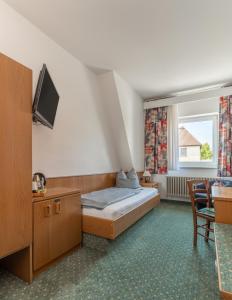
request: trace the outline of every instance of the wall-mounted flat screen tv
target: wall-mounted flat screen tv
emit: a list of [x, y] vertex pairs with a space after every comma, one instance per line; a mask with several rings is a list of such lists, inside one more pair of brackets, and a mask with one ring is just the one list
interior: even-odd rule
[[33, 105], [33, 121], [37, 122], [38, 121], [44, 125], [47, 126], [52, 129], [54, 125], [55, 118], [59, 100], [59, 95], [57, 91], [49, 73], [45, 64], [44, 64], [42, 69], [40, 73], [39, 79], [37, 85], [36, 92]]

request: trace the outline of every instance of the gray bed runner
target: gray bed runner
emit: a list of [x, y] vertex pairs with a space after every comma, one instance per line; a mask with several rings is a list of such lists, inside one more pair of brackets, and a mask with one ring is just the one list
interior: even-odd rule
[[120, 188], [112, 187], [113, 188], [109, 188], [81, 195], [81, 202], [83, 206], [96, 208], [98, 209], [102, 209], [114, 203], [118, 202], [135, 195], [139, 193], [141, 189]]

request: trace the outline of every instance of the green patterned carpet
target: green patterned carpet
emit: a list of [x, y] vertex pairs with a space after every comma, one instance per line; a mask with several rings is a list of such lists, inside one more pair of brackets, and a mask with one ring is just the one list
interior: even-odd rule
[[190, 206], [183, 204], [176, 204], [164, 202], [114, 241], [108, 242], [88, 237], [85, 245], [82, 249], [67, 257], [58, 264], [38, 276], [30, 286], [4, 271], [0, 270], [0, 299], [14, 300], [43, 299], [97, 299], [101, 300], [108, 299], [143, 299], [172, 300], [177, 299], [190, 300], [195, 299], [210, 300], [219, 299], [217, 276], [215, 270], [215, 249], [213, 243], [206, 244], [199, 236], [198, 248], [192, 249], [192, 218]]

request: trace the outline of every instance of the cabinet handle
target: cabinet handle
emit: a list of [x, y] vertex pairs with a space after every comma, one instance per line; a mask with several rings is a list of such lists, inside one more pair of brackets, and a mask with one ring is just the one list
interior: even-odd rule
[[60, 203], [56, 203], [55, 206], [55, 212], [56, 214], [60, 214], [61, 210], [61, 204]]
[[46, 205], [48, 206], [44, 207], [44, 211], [45, 217], [50, 217], [51, 215], [51, 205]]
[[55, 204], [55, 212], [56, 214], [60, 214], [61, 212], [61, 203], [60, 199], [56, 199], [54, 200]]

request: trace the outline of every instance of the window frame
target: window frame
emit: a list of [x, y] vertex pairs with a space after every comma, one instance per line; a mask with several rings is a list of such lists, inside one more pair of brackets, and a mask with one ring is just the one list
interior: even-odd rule
[[[208, 120], [213, 121], [213, 130], [212, 134], [213, 142], [212, 141], [213, 147], [212, 151], [213, 153], [213, 157], [212, 161], [208, 162], [207, 161], [191, 162], [181, 162], [179, 156], [178, 159], [179, 167], [182, 168], [211, 168], [215, 169], [217, 168], [218, 158], [218, 122], [219, 114], [217, 113], [211, 113], [209, 114], [196, 115], [188, 116], [178, 117], [178, 131], [179, 129], [179, 124], [182, 123], [206, 121]], [[178, 135], [178, 141], [179, 139], [179, 133]], [[179, 149], [179, 144], [178, 146], [178, 151]]]

